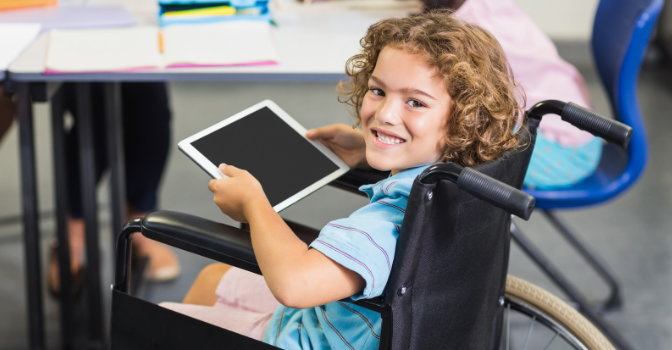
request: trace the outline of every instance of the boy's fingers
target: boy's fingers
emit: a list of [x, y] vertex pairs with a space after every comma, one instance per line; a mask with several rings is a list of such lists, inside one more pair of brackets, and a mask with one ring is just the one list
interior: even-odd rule
[[212, 192], [214, 193], [215, 191], [215, 186], [216, 180], [212, 179], [214, 180], [210, 180], [208, 184], [208, 189]]

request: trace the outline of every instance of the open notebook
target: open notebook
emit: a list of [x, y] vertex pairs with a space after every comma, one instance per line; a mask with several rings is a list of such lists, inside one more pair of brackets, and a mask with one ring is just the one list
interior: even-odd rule
[[35, 39], [39, 33], [41, 26], [38, 24], [10, 24], [0, 23], [0, 70], [4, 71]]
[[[161, 36], [158, 28], [148, 26], [104, 29], [74, 30], [55, 30], [51, 32], [44, 73], [70, 73], [126, 71], [176, 67], [199, 66], [215, 66], [269, 64], [277, 64], [279, 60], [273, 41], [269, 23], [261, 21], [235, 21], [219, 23], [194, 25], [175, 25], [164, 28]], [[163, 55], [159, 48], [163, 46]], [[163, 45], [160, 44], [162, 36]]]

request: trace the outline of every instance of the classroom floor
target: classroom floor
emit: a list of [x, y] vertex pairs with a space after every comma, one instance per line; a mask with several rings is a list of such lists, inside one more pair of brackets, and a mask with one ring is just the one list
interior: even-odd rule
[[[607, 318], [638, 349], [668, 349], [672, 341], [672, 228], [672, 165], [668, 153], [672, 146], [672, 120], [667, 115], [672, 108], [672, 68], [647, 67], [641, 74], [639, 86], [640, 105], [646, 121], [651, 148], [649, 165], [642, 179], [632, 190], [609, 204], [585, 210], [565, 211], [560, 214], [604, 260], [622, 283], [624, 307], [608, 314]], [[335, 84], [311, 83], [179, 83], [169, 84], [173, 116], [173, 143], [263, 99], [272, 99], [308, 128], [336, 122], [352, 123], [348, 111], [336, 101]], [[0, 284], [0, 349], [23, 349], [27, 347], [27, 329], [21, 229], [17, 216], [20, 212], [20, 184], [17, 131], [15, 126], [1, 144], [0, 151]], [[230, 223], [213, 204], [207, 186], [208, 176], [173, 147], [160, 191], [160, 207], [194, 214]], [[520, 226], [580, 287], [591, 300], [599, 300], [607, 294], [606, 288], [567, 245], [537, 213], [527, 222], [520, 222]], [[282, 216], [319, 228], [332, 219], [345, 216], [366, 203], [364, 199], [327, 186], [284, 212]], [[48, 104], [35, 107], [35, 116], [40, 198], [43, 253], [54, 233], [53, 216], [52, 170], [48, 110]], [[183, 274], [174, 282], [144, 285], [140, 291], [141, 297], [154, 302], [180, 300], [200, 269], [210, 262], [206, 259], [179, 252]], [[107, 204], [109, 190], [105, 180], [99, 190], [104, 294], [109, 318], [109, 286], [112, 280], [111, 242]], [[557, 290], [514, 245], [511, 256], [510, 273], [529, 280], [559, 294]], [[56, 301], [44, 293], [48, 349], [59, 348], [58, 311]], [[593, 69], [583, 64], [581, 70], [588, 83], [597, 111], [608, 115], [610, 110]]]

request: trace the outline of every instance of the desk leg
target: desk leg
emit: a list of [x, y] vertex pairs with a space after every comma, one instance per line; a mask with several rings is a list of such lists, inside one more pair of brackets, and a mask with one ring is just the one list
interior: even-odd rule
[[26, 282], [28, 307], [29, 341], [30, 349], [45, 349], [44, 340], [44, 323], [42, 299], [39, 237], [38, 208], [34, 141], [33, 120], [29, 83], [17, 83], [17, 90], [18, 97], [17, 106], [17, 113], [19, 124], [21, 174], [23, 222], [24, 228], [24, 254], [26, 270]]
[[100, 268], [97, 213], [96, 190], [95, 157], [92, 120], [91, 95], [91, 83], [78, 83], [76, 87], [78, 133], [81, 183], [81, 192], [86, 235], [87, 277], [88, 316], [89, 336], [89, 348], [104, 349], [105, 345], [103, 326], [102, 304], [100, 278]]
[[121, 233], [122, 227], [126, 220], [126, 199], [125, 176], [125, 165], [123, 139], [123, 128], [121, 90], [121, 84], [117, 82], [105, 84], [105, 106], [108, 137], [107, 141], [111, 188], [112, 222], [112, 247], [116, 247], [117, 237]]
[[[58, 256], [59, 267], [70, 266], [70, 249], [66, 215], [68, 203], [67, 190], [67, 178], [64, 121], [63, 91], [60, 87], [51, 99], [52, 133], [54, 168], [55, 206], [56, 228], [56, 235], [59, 243]], [[73, 348], [73, 302], [71, 286], [72, 277], [70, 268], [60, 268], [59, 270], [61, 335], [62, 349], [67, 350]]]

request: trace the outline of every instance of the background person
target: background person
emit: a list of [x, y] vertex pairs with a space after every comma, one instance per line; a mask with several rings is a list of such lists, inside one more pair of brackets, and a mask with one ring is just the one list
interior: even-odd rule
[[[573, 102], [581, 106], [592, 109], [592, 105], [586, 84], [577, 69], [560, 57], [553, 43], [529, 17], [511, 0], [424, 0], [427, 8], [445, 7], [455, 11], [453, 15], [469, 23], [475, 24], [491, 32], [502, 46], [513, 71], [513, 75], [525, 91], [526, 99], [525, 108], [528, 109], [538, 102], [550, 99]], [[591, 175], [597, 167], [602, 154], [602, 140], [563, 121], [556, 115], [546, 115], [540, 123], [535, 147], [524, 183], [526, 187], [544, 189], [570, 186]]]

